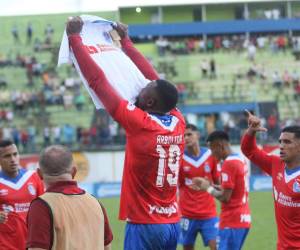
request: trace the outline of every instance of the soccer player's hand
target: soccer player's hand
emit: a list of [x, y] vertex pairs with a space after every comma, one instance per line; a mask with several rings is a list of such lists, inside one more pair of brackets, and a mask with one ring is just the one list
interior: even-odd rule
[[0, 223], [6, 223], [6, 222], [8, 218], [8, 213], [4, 211], [0, 211]]
[[74, 17], [69, 17], [69, 18], [66, 25], [66, 32], [68, 36], [80, 33], [82, 29], [83, 23], [82, 19], [78, 16]]
[[247, 113], [248, 119], [248, 133], [253, 134], [255, 134], [257, 132], [265, 132], [268, 130], [262, 126], [260, 118], [252, 114], [247, 110], [244, 111]]
[[117, 32], [122, 39], [123, 39], [123, 38], [128, 36], [128, 25], [118, 22], [117, 21], [117, 25], [112, 27], [117, 31]]
[[206, 191], [209, 186], [210, 186], [210, 182], [205, 178], [201, 177], [196, 177], [192, 179], [193, 184], [189, 186], [194, 190], [199, 191]]

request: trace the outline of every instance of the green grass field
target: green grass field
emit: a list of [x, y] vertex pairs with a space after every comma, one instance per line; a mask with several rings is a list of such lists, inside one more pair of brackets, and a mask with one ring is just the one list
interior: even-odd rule
[[[271, 192], [250, 192], [250, 203], [252, 215], [252, 227], [246, 240], [243, 250], [271, 250], [276, 249], [276, 227], [274, 219], [274, 212], [273, 201]], [[119, 250], [123, 249], [124, 231], [125, 223], [118, 220], [118, 216], [119, 198], [106, 198], [100, 200], [104, 205], [107, 211], [114, 236], [114, 239], [112, 243], [112, 250]], [[200, 250], [205, 248], [203, 247], [199, 237], [198, 237], [195, 249]], [[182, 249], [179, 245], [178, 249]]]

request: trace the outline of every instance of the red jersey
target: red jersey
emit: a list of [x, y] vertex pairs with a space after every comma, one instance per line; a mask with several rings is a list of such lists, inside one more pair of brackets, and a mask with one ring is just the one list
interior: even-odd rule
[[[150, 224], [161, 223], [174, 223], [179, 221], [178, 207], [176, 196], [179, 168], [182, 158], [184, 147], [184, 138], [185, 122], [183, 116], [177, 109], [173, 109], [169, 114], [163, 115], [158, 115], [150, 114], [134, 106], [121, 98], [110, 85], [104, 73], [95, 63], [91, 58], [87, 49], [85, 48], [79, 35], [70, 35], [69, 40], [70, 44], [81, 71], [87, 80], [89, 85], [101, 101], [111, 116], [123, 126], [126, 131], [126, 136], [127, 140], [122, 183], [119, 219], [127, 220], [133, 223]], [[158, 75], [147, 60], [134, 48], [129, 38], [126, 38], [121, 40], [123, 49], [148, 80], [158, 80]]]
[[218, 180], [219, 176], [217, 169], [217, 164], [216, 160], [212, 156], [210, 150], [202, 147], [200, 150], [200, 155], [196, 157], [188, 155], [188, 151], [184, 153], [183, 160], [182, 164], [180, 168], [179, 179], [179, 204], [182, 216], [193, 219], [207, 219], [212, 218], [217, 216], [215, 200], [211, 195], [204, 191], [195, 191], [189, 187], [192, 183], [192, 179], [195, 177], [204, 177], [214, 183]]
[[269, 155], [265, 152], [257, 147], [255, 137], [247, 134], [243, 137], [241, 147], [242, 151], [249, 159], [252, 162], [258, 166], [272, 177], [273, 187], [276, 223], [277, 223], [278, 236], [277, 249], [280, 250], [293, 250], [300, 249], [300, 171], [300, 166], [292, 170], [285, 169], [285, 163], [277, 156], [273, 155]]
[[44, 188], [42, 182], [38, 176], [35, 171], [28, 171], [24, 169], [20, 169], [18, 176], [14, 178], [10, 178], [6, 176], [3, 172], [0, 172], [0, 211], [4, 211], [8, 212], [8, 220], [4, 223], [0, 223], [0, 249], [10, 250], [14, 250], [25, 249], [26, 239], [27, 233], [26, 222], [26, 218], [29, 207], [32, 200], [40, 195], [44, 192]]
[[185, 128], [184, 118], [178, 110], [174, 109], [167, 115], [161, 116], [149, 114], [125, 101], [121, 104], [114, 117], [125, 128], [127, 135], [127, 140], [125, 161], [123, 175], [119, 217], [123, 220], [127, 220], [134, 223], [141, 223], [145, 224], [156, 223], [173, 223], [179, 221], [178, 208], [176, 196], [179, 168], [182, 158], [184, 147], [184, 140], [183, 136]]
[[249, 228], [251, 223], [251, 218], [250, 211], [248, 203], [249, 184], [248, 173], [248, 167], [246, 163], [242, 157], [236, 154], [230, 154], [224, 161], [221, 168], [221, 185], [223, 189], [232, 189], [232, 195], [227, 203], [223, 202], [221, 206], [220, 223], [220, 229], [229, 228]]

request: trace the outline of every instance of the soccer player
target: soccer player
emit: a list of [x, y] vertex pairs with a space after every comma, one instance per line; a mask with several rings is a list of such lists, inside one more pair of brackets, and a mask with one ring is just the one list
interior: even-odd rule
[[249, 230], [251, 222], [250, 210], [248, 203], [248, 167], [244, 160], [237, 154], [233, 152], [230, 146], [228, 134], [223, 131], [215, 131], [208, 136], [207, 142], [213, 154], [218, 160], [223, 161], [221, 168], [221, 185], [219, 189], [211, 185], [209, 181], [201, 177], [194, 177], [192, 187], [198, 190], [205, 190], [216, 198], [221, 202], [221, 209], [219, 231], [219, 235], [218, 250], [240, 250], [242, 247]]
[[206, 178], [213, 184], [219, 184], [219, 176], [217, 168], [217, 161], [212, 155], [210, 150], [204, 147], [199, 147], [200, 134], [196, 126], [192, 124], [187, 124], [184, 135], [185, 145], [185, 150], [179, 174], [179, 206], [182, 214], [181, 223], [180, 222], [181, 228], [180, 242], [183, 246], [183, 250], [193, 250], [197, 234], [200, 233], [202, 237], [205, 246], [209, 246], [211, 250], [216, 250], [216, 238], [218, 234], [218, 221], [215, 200], [211, 195], [203, 191], [195, 191], [189, 187], [192, 183], [192, 179], [197, 176]]
[[0, 175], [0, 249], [18, 250], [25, 249], [27, 231], [26, 224], [26, 218], [30, 203], [33, 199], [41, 195], [44, 191], [43, 183], [34, 171], [28, 171], [20, 167], [19, 162], [19, 154], [16, 146], [12, 141], [4, 140], [0, 142], [0, 164], [1, 168]]
[[184, 149], [184, 135], [185, 123], [182, 114], [175, 108], [178, 98], [176, 87], [164, 80], [158, 79], [158, 75], [148, 62], [133, 46], [123, 25], [116, 28], [122, 39], [121, 42], [124, 50], [144, 75], [150, 82], [139, 94], [134, 105], [120, 97], [110, 85], [103, 72], [93, 61], [83, 44], [79, 34], [83, 24], [81, 18], [77, 17], [68, 21], [66, 30], [69, 38], [69, 42], [77, 61], [84, 76], [111, 116], [125, 128], [127, 140], [121, 194], [119, 219], [127, 221], [125, 236], [124, 249], [132, 250], [149, 249], [176, 249], [179, 232], [179, 220], [178, 207], [176, 195], [179, 169]]
[[76, 174], [76, 168], [73, 164], [73, 160], [72, 153], [65, 147], [58, 145], [54, 145], [45, 149], [40, 155], [38, 172], [44, 182], [47, 189], [45, 193], [33, 201], [30, 206], [27, 219], [28, 223], [28, 229], [27, 248], [30, 250], [42, 250], [53, 249], [62, 250], [66, 249], [99, 250], [110, 250], [113, 237], [106, 214], [104, 207], [99, 202], [97, 199], [78, 187], [76, 181], [73, 180]]
[[279, 139], [280, 151], [280, 156], [269, 155], [257, 147], [255, 136], [257, 132], [266, 131], [265, 127], [262, 127], [260, 119], [248, 112], [248, 129], [242, 139], [241, 150], [249, 159], [252, 162], [258, 166], [265, 172], [272, 177], [273, 182], [273, 193], [275, 209], [275, 215], [278, 234], [277, 249], [280, 250], [300, 249], [300, 164], [300, 126], [288, 126], [282, 129]]

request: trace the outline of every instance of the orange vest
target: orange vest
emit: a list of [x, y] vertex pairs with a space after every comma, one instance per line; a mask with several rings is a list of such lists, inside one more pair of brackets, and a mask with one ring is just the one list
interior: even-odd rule
[[102, 209], [97, 199], [89, 194], [66, 195], [61, 193], [46, 192], [41, 196], [39, 198], [43, 199], [50, 207], [52, 214], [53, 242], [51, 250], [104, 250], [104, 217]]

